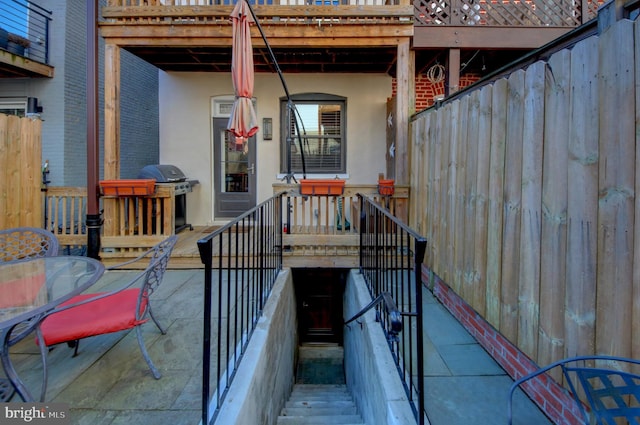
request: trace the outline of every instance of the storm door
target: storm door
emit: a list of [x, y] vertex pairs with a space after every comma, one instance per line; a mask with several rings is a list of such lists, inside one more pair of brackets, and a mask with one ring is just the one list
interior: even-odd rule
[[228, 118], [213, 118], [213, 133], [214, 155], [213, 176], [215, 204], [214, 209], [215, 218], [233, 218], [256, 206], [256, 183], [255, 136], [250, 138], [246, 143], [236, 143], [235, 138], [226, 129]]

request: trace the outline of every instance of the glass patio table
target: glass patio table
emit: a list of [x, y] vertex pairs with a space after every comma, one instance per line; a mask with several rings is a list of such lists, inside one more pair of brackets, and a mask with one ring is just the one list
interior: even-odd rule
[[1, 340], [0, 357], [7, 379], [0, 383], [0, 401], [8, 401], [16, 390], [24, 402], [36, 401], [18, 375], [11, 361], [9, 348], [26, 337], [35, 330], [43, 362], [43, 382], [40, 401], [44, 401], [47, 380], [46, 347], [39, 332], [38, 325], [45, 315], [70, 298], [83, 292], [97, 281], [105, 271], [102, 263], [92, 258], [75, 256], [54, 256], [21, 261], [0, 263], [0, 336]]

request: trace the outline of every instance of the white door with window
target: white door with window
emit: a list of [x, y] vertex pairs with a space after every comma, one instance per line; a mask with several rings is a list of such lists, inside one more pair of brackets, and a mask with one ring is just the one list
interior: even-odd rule
[[236, 143], [235, 137], [226, 130], [232, 99], [228, 100], [214, 100], [214, 115], [212, 120], [213, 132], [213, 170], [214, 198], [214, 210], [215, 218], [235, 218], [256, 205], [256, 171], [255, 150], [256, 136], [251, 137], [243, 143]]

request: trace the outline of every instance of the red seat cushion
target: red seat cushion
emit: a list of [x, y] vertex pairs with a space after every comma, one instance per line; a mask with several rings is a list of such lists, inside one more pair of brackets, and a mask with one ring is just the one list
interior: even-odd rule
[[[149, 320], [136, 320], [136, 306], [140, 289], [127, 289], [106, 297], [77, 306], [48, 316], [41, 324], [41, 330], [46, 345], [50, 346], [64, 342], [82, 339], [87, 337], [130, 329]], [[61, 307], [101, 295], [97, 294], [84, 294], [74, 297], [61, 305]], [[140, 308], [145, 309], [144, 305]]]

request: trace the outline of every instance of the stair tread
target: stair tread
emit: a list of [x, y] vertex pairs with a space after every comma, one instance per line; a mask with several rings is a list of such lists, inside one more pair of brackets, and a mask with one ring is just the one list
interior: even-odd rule
[[324, 400], [289, 400], [285, 405], [286, 408], [297, 407], [344, 407], [355, 406], [353, 400]]
[[312, 424], [316, 425], [325, 424], [363, 424], [362, 418], [358, 415], [320, 415], [316, 416], [279, 416], [277, 422], [279, 424]]
[[304, 399], [306, 397], [318, 398], [319, 397], [324, 397], [332, 399], [344, 399], [351, 400], [352, 398], [351, 394], [347, 393], [348, 392], [342, 393], [318, 392], [317, 393], [311, 392], [306, 393], [291, 393], [290, 398], [300, 399]]
[[282, 409], [281, 416], [304, 416], [315, 415], [319, 416], [338, 415], [356, 415], [357, 411], [355, 405], [347, 406], [322, 407], [316, 406], [310, 406], [293, 407], [286, 407]]
[[361, 416], [359, 415], [351, 394], [346, 385], [342, 384], [295, 384], [291, 394], [277, 421], [281, 425], [331, 425], [335, 424], [346, 425], [360, 425], [364, 423]]

